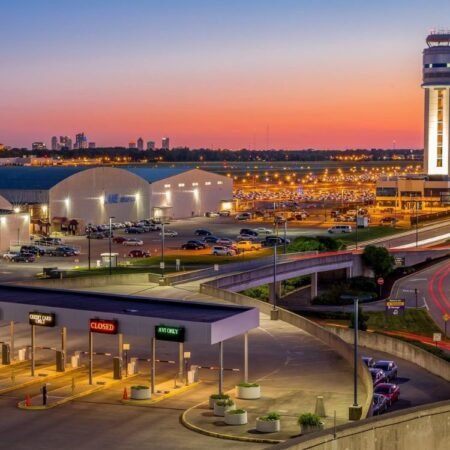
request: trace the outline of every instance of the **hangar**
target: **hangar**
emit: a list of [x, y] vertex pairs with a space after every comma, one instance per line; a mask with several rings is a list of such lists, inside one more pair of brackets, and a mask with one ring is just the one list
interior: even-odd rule
[[171, 218], [182, 218], [194, 216], [221, 209], [224, 202], [230, 202], [232, 195], [232, 180], [228, 177], [189, 167], [119, 167], [0, 167], [0, 195], [14, 206], [30, 213], [31, 218], [32, 232], [48, 232], [50, 228], [54, 230], [76, 231], [83, 229], [87, 223], [101, 224], [107, 222], [109, 217], [114, 217], [116, 221], [138, 220], [163, 214]]

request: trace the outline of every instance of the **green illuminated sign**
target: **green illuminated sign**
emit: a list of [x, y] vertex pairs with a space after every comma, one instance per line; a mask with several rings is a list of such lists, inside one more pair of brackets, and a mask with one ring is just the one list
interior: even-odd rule
[[185, 338], [185, 328], [183, 327], [172, 326], [162, 325], [156, 325], [155, 328], [155, 338], [159, 340], [171, 341], [178, 342], [184, 342]]

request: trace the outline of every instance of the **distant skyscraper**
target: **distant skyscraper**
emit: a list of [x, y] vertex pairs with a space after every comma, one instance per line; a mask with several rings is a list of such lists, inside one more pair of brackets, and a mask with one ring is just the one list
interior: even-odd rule
[[46, 144], [42, 142], [33, 142], [32, 145], [32, 150], [47, 150]]
[[163, 138], [162, 139], [162, 143], [161, 148], [165, 150], [169, 150], [170, 148], [170, 141], [169, 137], [165, 137]]
[[147, 150], [154, 150], [155, 148], [155, 142], [153, 141], [148, 141], [147, 144]]
[[137, 146], [138, 150], [143, 151], [144, 149], [144, 142], [142, 138], [143, 137], [139, 137], [137, 141]]
[[75, 145], [75, 149], [84, 149], [88, 148], [88, 143], [87, 138], [84, 133], [80, 133], [76, 135]]
[[67, 136], [60, 136], [59, 141], [59, 145], [61, 149], [64, 148], [68, 150], [72, 150], [72, 140]]
[[136, 149], [136, 142], [132, 142], [134, 141], [130, 142], [129, 141], [128, 148], [131, 149]]
[[58, 142], [58, 140], [57, 136], [53, 136], [51, 139], [51, 149], [56, 151], [60, 149]]
[[425, 91], [425, 128], [424, 161], [425, 173], [429, 175], [450, 175], [450, 160], [449, 156], [450, 140], [449, 132], [450, 90], [450, 31], [432, 33], [426, 38], [427, 47], [423, 52], [423, 87]]
[[94, 142], [89, 142], [88, 147], [90, 149], [95, 149], [96, 147], [96, 143]]

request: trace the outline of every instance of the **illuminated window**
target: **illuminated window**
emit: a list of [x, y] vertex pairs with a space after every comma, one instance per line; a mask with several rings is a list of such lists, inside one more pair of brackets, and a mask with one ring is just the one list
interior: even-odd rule
[[185, 183], [180, 183], [179, 182], [178, 187], [185, 187]]
[[204, 184], [208, 186], [212, 184], [211, 183], [210, 181], [206, 181], [208, 182], [204, 182], [206, 183]]
[[436, 152], [436, 167], [443, 168], [443, 121], [444, 99], [444, 89], [438, 89], [437, 94], [437, 140], [436, 145], [437, 143]]
[[223, 183], [223, 181], [217, 181], [218, 186], [219, 185], [222, 185]]
[[193, 181], [192, 186], [198, 186], [198, 182], [194, 182]]
[[164, 188], [170, 188], [171, 186], [171, 184], [166, 184], [165, 183]]

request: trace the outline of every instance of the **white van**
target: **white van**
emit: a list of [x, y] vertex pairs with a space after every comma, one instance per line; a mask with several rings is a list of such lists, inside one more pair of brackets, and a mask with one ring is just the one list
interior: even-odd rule
[[328, 229], [328, 233], [348, 233], [352, 232], [352, 227], [349, 225], [337, 225], [329, 228]]

